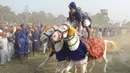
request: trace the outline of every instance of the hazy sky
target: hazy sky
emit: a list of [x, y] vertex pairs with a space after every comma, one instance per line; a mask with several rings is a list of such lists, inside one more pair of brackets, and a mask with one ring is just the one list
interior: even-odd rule
[[109, 15], [112, 20], [121, 20], [125, 19], [130, 20], [130, 0], [0, 0], [0, 4], [3, 5], [7, 5], [12, 8], [12, 11], [15, 11], [17, 13], [24, 11], [25, 7], [25, 5], [29, 5], [28, 6], [30, 12], [33, 11], [37, 11], [44, 10], [46, 12], [50, 12], [54, 14], [54, 15], [63, 14], [66, 16], [68, 16], [68, 5], [71, 1], [75, 1], [78, 7], [79, 5], [83, 10], [92, 13], [90, 14], [94, 14], [100, 11], [100, 9], [105, 8], [109, 10], [108, 13], [109, 11]]

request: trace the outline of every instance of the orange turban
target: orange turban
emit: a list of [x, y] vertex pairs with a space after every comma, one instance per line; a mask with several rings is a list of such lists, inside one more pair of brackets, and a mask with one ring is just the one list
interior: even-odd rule
[[7, 35], [7, 33], [6, 32], [2, 32], [2, 37], [6, 37]]
[[6, 26], [5, 25], [4, 30], [8, 30], [8, 27]]
[[18, 26], [15, 28], [18, 30], [22, 30], [22, 28]]
[[14, 28], [12, 27], [11, 26], [10, 31], [14, 31]]
[[34, 27], [34, 31], [38, 31], [38, 28], [36, 27]]

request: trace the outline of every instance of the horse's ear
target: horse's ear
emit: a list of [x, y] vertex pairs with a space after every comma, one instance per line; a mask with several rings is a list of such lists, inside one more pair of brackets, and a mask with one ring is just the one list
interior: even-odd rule
[[76, 30], [72, 27], [70, 25], [68, 35], [69, 37], [73, 36], [76, 32]]

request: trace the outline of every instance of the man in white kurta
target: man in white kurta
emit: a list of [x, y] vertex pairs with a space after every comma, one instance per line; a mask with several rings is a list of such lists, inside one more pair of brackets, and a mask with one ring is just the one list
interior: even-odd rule
[[8, 42], [8, 48], [7, 46], [8, 52], [8, 62], [9, 60], [10, 62], [13, 55], [14, 51], [13, 47], [14, 49], [13, 38], [13, 32], [11, 33], [12, 32], [7, 32]]
[[0, 65], [3, 65], [7, 63], [8, 54], [7, 43], [7, 38], [6, 37], [2, 35], [2, 37], [0, 39], [0, 45], [1, 47], [0, 52], [0, 56], [1, 60]]

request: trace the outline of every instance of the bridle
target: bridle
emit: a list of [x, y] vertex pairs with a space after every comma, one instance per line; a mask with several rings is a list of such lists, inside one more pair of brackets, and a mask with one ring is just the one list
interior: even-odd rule
[[[62, 35], [63, 37], [63, 33], [64, 33], [70, 30], [70, 27], [66, 24], [62, 24], [66, 26], [67, 26], [68, 29], [63, 32], [62, 31]], [[75, 32], [72, 37], [69, 39], [68, 39], [64, 41], [69, 41], [73, 39], [74, 37], [75, 39]], [[76, 37], [76, 42], [74, 44], [70, 45], [67, 46], [71, 47], [77, 43], [78, 41], [78, 37]], [[65, 39], [69, 37], [69, 35], [67, 35], [67, 37]]]
[[[57, 31], [61, 33], [62, 34], [62, 32], [58, 30], [53, 27], [52, 27], [54, 31], [51, 35], [49, 35], [45, 33], [43, 34], [46, 35], [48, 37], [50, 42], [55, 45], [57, 43], [61, 41], [62, 40], [54, 41], [54, 43], [51, 39], [51, 38], [55, 31], [56, 32]], [[63, 35], [61, 35], [61, 39], [63, 36]]]
[[[70, 30], [70, 26], [66, 24], [62, 24], [66, 26], [67, 26], [68, 29], [63, 32], [60, 31], [63, 37], [63, 33], [64, 33]], [[69, 40], [73, 39], [75, 34], [73, 34], [73, 37], [69, 39], [65, 40], [67, 41], [71, 41]], [[67, 37], [65, 39], [69, 37], [69, 35], [67, 35]]]
[[[50, 39], [52, 36], [54, 32], [52, 34], [50, 35], [46, 34], [46, 32], [43, 34], [45, 35]], [[53, 27], [50, 28], [53, 28], [54, 31], [57, 30]]]

